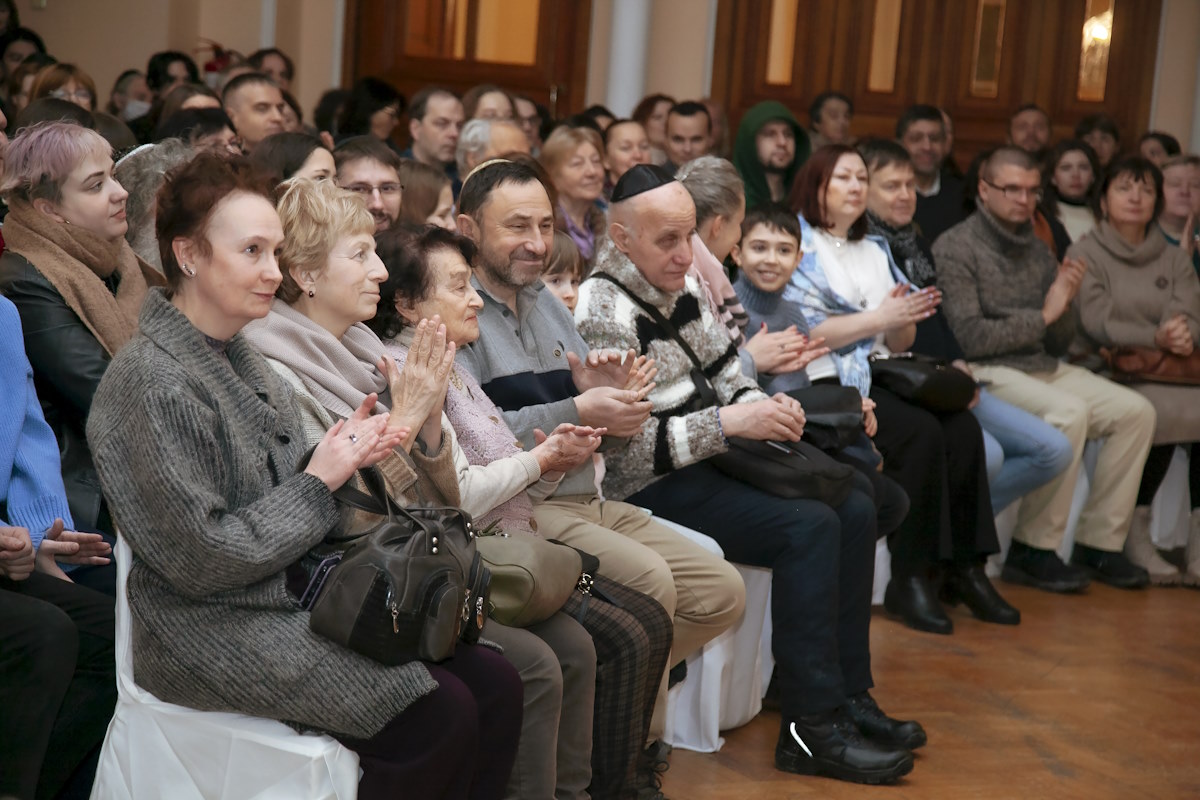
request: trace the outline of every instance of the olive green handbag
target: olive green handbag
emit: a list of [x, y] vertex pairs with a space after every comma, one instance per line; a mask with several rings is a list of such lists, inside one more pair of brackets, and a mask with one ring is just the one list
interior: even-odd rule
[[498, 623], [515, 627], [525, 627], [545, 620], [561, 609], [572, 593], [586, 579], [589, 585], [593, 575], [585, 573], [582, 554], [573, 548], [529, 534], [501, 534], [481, 535], [476, 538], [477, 551], [491, 575], [490, 589], [491, 615]]

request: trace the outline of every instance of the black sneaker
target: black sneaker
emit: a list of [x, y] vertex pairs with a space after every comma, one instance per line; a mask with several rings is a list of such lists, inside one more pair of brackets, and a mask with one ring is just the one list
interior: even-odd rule
[[1134, 564], [1121, 552], [1109, 552], [1076, 543], [1071, 558], [1072, 564], [1084, 570], [1098, 581], [1118, 588], [1129, 589], [1143, 588], [1149, 585], [1150, 580], [1148, 570]]
[[847, 698], [847, 711], [859, 730], [867, 739], [882, 745], [913, 750], [925, 745], [927, 741], [926, 733], [917, 721], [902, 721], [891, 718], [882, 711], [868, 691]]
[[1008, 582], [1032, 586], [1047, 591], [1064, 593], [1081, 592], [1091, 583], [1086, 572], [1078, 567], [1064, 563], [1054, 551], [1032, 547], [1014, 540], [1011, 544], [1001, 575], [1002, 579]]
[[908, 750], [872, 743], [863, 737], [845, 707], [820, 714], [803, 716], [782, 722], [775, 754], [776, 769], [802, 775], [820, 775], [844, 781], [867, 784], [891, 783], [910, 772], [913, 766], [913, 756]]

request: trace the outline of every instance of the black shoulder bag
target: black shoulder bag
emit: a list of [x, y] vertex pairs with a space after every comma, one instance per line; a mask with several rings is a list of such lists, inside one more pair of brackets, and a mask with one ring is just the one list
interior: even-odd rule
[[471, 518], [461, 509], [449, 507], [401, 507], [388, 495], [383, 477], [374, 467], [358, 471], [370, 494], [365, 494], [347, 484], [333, 493], [335, 500], [385, 518], [365, 532], [345, 537], [328, 537], [321, 552], [325, 553], [303, 601], [310, 602], [310, 629], [315, 633], [381, 663], [392, 666], [416, 659], [437, 663], [451, 656], [458, 641], [477, 642], [488, 615], [490, 574], [478, 555]]
[[[805, 442], [787, 442], [767, 441], [731, 436], [727, 438], [729, 450], [709, 458], [708, 462], [724, 474], [776, 496], [791, 499], [811, 499], [836, 507], [845, 500], [853, 484], [853, 468], [834, 460], [817, 448]], [[690, 374], [699, 396], [689, 410], [696, 411], [719, 406], [719, 399], [714, 388], [703, 370], [702, 363], [691, 347], [675, 327], [658, 309], [635, 294], [616, 278], [606, 273], [598, 272], [592, 276], [610, 281], [646, 312], [666, 335], [678, 344], [693, 364]]]

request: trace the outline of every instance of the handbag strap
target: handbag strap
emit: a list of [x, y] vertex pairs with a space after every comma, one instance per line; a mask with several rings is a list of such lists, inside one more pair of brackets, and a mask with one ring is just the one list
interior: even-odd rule
[[696, 368], [703, 371], [703, 367], [701, 362], [694, 351], [672, 323], [652, 304], [644, 300], [633, 292], [616, 277], [604, 272], [594, 272], [591, 277], [603, 279], [612, 283], [645, 311], [665, 333], [679, 345]]

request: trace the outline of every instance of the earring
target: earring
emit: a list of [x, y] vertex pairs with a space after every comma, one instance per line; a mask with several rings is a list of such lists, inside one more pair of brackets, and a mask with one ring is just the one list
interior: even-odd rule
[[315, 296], [315, 294], [314, 290], [310, 289], [307, 292], [307, 296], [311, 298]]
[[194, 277], [196, 273], [194, 269], [185, 264], [180, 265], [182, 271], [189, 277]]

